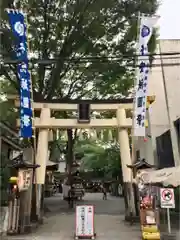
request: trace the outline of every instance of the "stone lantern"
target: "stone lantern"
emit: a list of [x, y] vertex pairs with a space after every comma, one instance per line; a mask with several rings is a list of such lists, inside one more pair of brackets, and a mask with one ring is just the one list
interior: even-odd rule
[[139, 174], [143, 172], [143, 171], [145, 172], [155, 168], [155, 166], [150, 164], [144, 159], [138, 159], [136, 162], [131, 165], [127, 165], [127, 167], [131, 169], [133, 174], [134, 181], [133, 182], [134, 195], [135, 201], [136, 214], [138, 217], [139, 213], [139, 208], [138, 204], [139, 200], [139, 184], [136, 180]]

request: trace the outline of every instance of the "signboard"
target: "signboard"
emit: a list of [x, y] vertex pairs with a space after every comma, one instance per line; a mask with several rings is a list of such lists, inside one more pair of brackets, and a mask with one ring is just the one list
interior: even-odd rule
[[170, 188], [161, 188], [160, 191], [161, 204], [161, 208], [175, 208], [175, 202], [174, 193], [174, 189]]
[[80, 237], [82, 238], [91, 237], [93, 238], [95, 234], [94, 231], [94, 206], [90, 205], [78, 205], [80, 206], [76, 206], [76, 230], [75, 235], [77, 238]]
[[33, 170], [29, 170], [29, 169], [27, 170], [19, 170], [18, 175], [18, 185], [19, 191], [23, 191], [28, 189], [31, 183], [32, 171]]

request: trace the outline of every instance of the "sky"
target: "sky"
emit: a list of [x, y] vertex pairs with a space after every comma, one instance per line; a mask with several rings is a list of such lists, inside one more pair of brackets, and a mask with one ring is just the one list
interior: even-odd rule
[[161, 0], [161, 5], [159, 8], [158, 15], [160, 15], [160, 18], [158, 24], [160, 28], [160, 39], [180, 39], [180, 0]]

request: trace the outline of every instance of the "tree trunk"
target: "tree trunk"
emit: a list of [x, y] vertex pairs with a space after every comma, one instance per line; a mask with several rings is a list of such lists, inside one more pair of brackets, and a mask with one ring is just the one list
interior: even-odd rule
[[68, 138], [66, 152], [66, 159], [68, 174], [68, 179], [71, 184], [72, 179], [71, 181], [71, 177], [72, 165], [74, 156], [73, 151], [73, 147], [74, 143], [73, 138], [73, 130], [71, 129], [67, 129], [67, 134]]

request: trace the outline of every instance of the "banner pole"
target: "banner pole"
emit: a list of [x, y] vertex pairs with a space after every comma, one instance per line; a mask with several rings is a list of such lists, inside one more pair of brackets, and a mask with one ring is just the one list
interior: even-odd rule
[[[34, 150], [34, 156], [36, 152], [36, 130], [34, 122], [35, 118], [34, 108], [33, 105], [34, 101], [33, 92], [32, 75], [32, 71], [30, 71], [30, 76], [31, 82], [30, 80], [31, 86], [31, 100], [32, 116], [32, 122], [33, 134], [32, 138], [34, 138], [33, 144]], [[25, 16], [26, 28], [27, 44], [28, 52], [30, 52], [30, 47], [28, 35], [29, 31], [29, 27], [27, 15], [27, 11], [25, 11]]]
[[[133, 104], [132, 121], [131, 138], [131, 160], [132, 164], [134, 163], [136, 159], [135, 158], [135, 144], [134, 127], [134, 118], [135, 114], [134, 114], [136, 98], [135, 100], [135, 92], [137, 80], [137, 67], [135, 70], [134, 87], [134, 95]], [[131, 193], [131, 208], [136, 216], [138, 214], [137, 211], [138, 211], [137, 208], [135, 201], [135, 196], [136, 196], [135, 192], [136, 190], [133, 186], [133, 179], [135, 176], [135, 174], [132, 170], [131, 175], [131, 188], [132, 186]], [[139, 55], [138, 46], [138, 41], [140, 32], [141, 16], [142, 16], [140, 12], [138, 12], [137, 26], [137, 30], [136, 43], [137, 44], [136, 49], [137, 56]], [[138, 57], [136, 57], [135, 64], [135, 65], [138, 64]]]
[[[32, 70], [30, 71], [31, 87], [31, 99], [32, 117], [32, 124], [33, 136], [32, 136], [34, 152], [33, 150], [33, 163], [36, 164], [36, 156], [37, 148], [36, 150], [37, 145], [36, 136], [35, 119], [34, 104], [33, 88], [32, 77]], [[32, 186], [35, 182], [35, 192], [36, 198], [35, 196], [36, 202], [36, 211], [35, 215], [39, 214], [38, 213], [39, 194], [38, 187], [36, 181], [36, 169], [34, 169], [33, 171]], [[30, 52], [30, 46], [28, 34], [29, 32], [29, 26], [28, 19], [27, 15], [28, 11], [29, 10], [25, 9], [25, 16], [26, 28], [27, 44], [28, 52]], [[33, 192], [33, 187], [32, 190]]]
[[171, 234], [171, 227], [170, 214], [170, 210], [171, 209], [167, 208], [167, 217], [168, 229], [168, 233]]
[[[135, 71], [134, 86], [134, 90], [133, 105], [132, 122], [131, 139], [132, 140], [131, 147], [132, 155], [131, 153], [132, 157], [132, 163], [136, 162], [135, 161], [135, 150], [134, 146], [135, 144], [134, 127], [134, 122], [135, 118], [134, 120], [135, 115], [134, 112], [135, 108], [136, 96], [136, 88], [137, 78], [137, 74], [138, 68], [136, 67]], [[138, 13], [138, 16], [137, 29], [136, 44], [138, 44], [138, 42], [140, 31], [140, 27], [142, 15], [139, 11]], [[136, 46], [136, 54], [137, 56], [135, 62], [135, 66], [138, 65], [138, 54], [139, 56], [138, 46]]]

